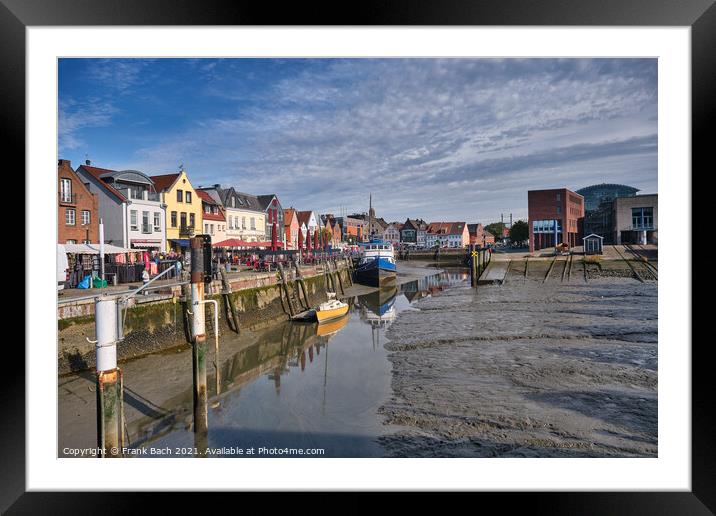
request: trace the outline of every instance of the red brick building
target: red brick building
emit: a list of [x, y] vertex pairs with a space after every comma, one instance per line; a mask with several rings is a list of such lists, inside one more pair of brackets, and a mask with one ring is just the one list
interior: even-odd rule
[[567, 243], [570, 248], [581, 244], [580, 226], [584, 215], [584, 198], [580, 195], [565, 188], [556, 189], [528, 191], [528, 216], [530, 252], [547, 248], [552, 248], [561, 243]]
[[98, 203], [96, 195], [91, 192], [71, 167], [70, 161], [60, 159], [58, 163], [58, 243], [62, 244], [71, 243], [99, 243], [99, 226]]
[[472, 245], [477, 245], [483, 247], [495, 243], [494, 235], [484, 229], [484, 227], [480, 222], [475, 224], [468, 224], [468, 230], [470, 237], [469, 243]]

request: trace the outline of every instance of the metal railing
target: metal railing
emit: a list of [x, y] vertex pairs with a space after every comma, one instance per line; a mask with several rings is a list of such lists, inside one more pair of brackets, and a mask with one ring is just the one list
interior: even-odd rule
[[182, 237], [189, 237], [193, 236], [195, 231], [195, 227], [193, 226], [180, 226], [179, 231], [179, 236]]

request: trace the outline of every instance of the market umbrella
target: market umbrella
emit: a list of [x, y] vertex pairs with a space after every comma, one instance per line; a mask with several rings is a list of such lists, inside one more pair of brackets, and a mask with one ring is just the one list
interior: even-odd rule
[[303, 251], [304, 243], [303, 233], [301, 229], [299, 229], [298, 234], [298, 248], [300, 254]]
[[307, 229], [306, 248], [307, 253], [310, 253], [312, 245], [310, 229]]
[[272, 231], [271, 246], [271, 250], [276, 252], [277, 248], [277, 227], [275, 219], [272, 224]]
[[319, 231], [317, 228], [315, 232], [314, 230], [314, 248], [317, 250], [321, 249], [320, 248], [320, 236]]

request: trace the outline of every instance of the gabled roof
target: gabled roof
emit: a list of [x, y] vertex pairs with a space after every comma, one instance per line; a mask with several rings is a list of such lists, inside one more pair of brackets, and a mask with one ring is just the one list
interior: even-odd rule
[[102, 179], [102, 176], [113, 175], [117, 173], [115, 170], [107, 169], [86, 165], [82, 165], [77, 169], [77, 173], [81, 169], [85, 171], [92, 176], [96, 178], [103, 188], [122, 202], [127, 200], [123, 194]]
[[438, 234], [459, 235], [463, 234], [465, 226], [465, 222], [433, 222], [428, 225], [427, 232], [433, 234]]
[[76, 178], [79, 187], [86, 191], [91, 197], [96, 197], [96, 194], [90, 191], [88, 187], [79, 175], [71, 166], [71, 161], [62, 159], [58, 160], [58, 173], [59, 175], [60, 169], [64, 169]]
[[296, 214], [298, 219], [299, 225], [305, 224], [307, 227], [309, 222], [311, 215], [313, 212], [309, 210], [310, 211], [297, 211]]
[[478, 229], [482, 229], [484, 232], [484, 226], [480, 223], [477, 223], [473, 224], [467, 224], [468, 228], [468, 231], [470, 235], [476, 235], [478, 230]]
[[276, 198], [278, 201], [278, 197], [274, 194], [267, 194], [265, 195], [260, 195], [256, 196], [256, 197], [258, 201], [260, 208], [265, 211], [270, 205], [273, 199]]
[[410, 219], [408, 218], [401, 229], [411, 229], [411, 228], [416, 230], [420, 229], [420, 223], [415, 219]]
[[168, 191], [174, 184], [181, 174], [181, 172], [176, 173], [166, 174], [162, 175], [150, 176], [150, 178], [154, 183], [156, 191], [159, 192]]
[[[228, 188], [215, 188], [220, 198], [222, 203], [225, 208], [244, 209], [255, 211], [263, 211], [258, 199], [257, 196], [237, 191], [232, 187]], [[238, 199], [237, 206], [234, 207], [230, 206], [229, 200], [231, 197]]]
[[202, 200], [202, 201], [207, 203], [208, 204], [217, 205], [218, 207], [219, 203], [205, 191], [203, 190], [196, 190], [197, 194]]
[[284, 212], [284, 225], [289, 227], [292, 223], [295, 216], [296, 218], [296, 210], [292, 208], [288, 208], [283, 210]]

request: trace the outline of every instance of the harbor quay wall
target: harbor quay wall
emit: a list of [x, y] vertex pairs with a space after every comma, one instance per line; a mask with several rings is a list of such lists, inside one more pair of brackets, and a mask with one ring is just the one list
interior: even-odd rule
[[400, 260], [408, 261], [412, 260], [436, 263], [453, 264], [466, 264], [469, 256], [469, 250], [461, 248], [459, 249], [442, 249], [438, 250], [402, 251], [396, 253], [396, 257]]
[[[146, 296], [140, 294], [130, 299], [124, 317], [124, 338], [117, 346], [117, 356], [120, 361], [145, 355], [149, 353], [188, 346], [190, 337], [189, 330], [191, 326], [187, 312], [190, 306], [189, 285], [180, 285], [165, 288]], [[248, 329], [257, 330], [287, 319], [289, 313], [288, 302], [278, 273], [272, 272], [228, 279], [231, 289], [230, 296], [238, 315], [240, 330]], [[68, 302], [58, 306], [58, 373], [63, 374], [95, 368], [95, 346], [86, 339], [95, 340], [94, 300], [86, 299], [73, 302]], [[321, 266], [302, 266], [301, 271], [310, 307], [327, 300], [326, 276]], [[213, 281], [206, 289], [206, 299], [217, 300], [219, 308], [219, 334], [223, 335], [234, 332], [229, 325], [230, 310], [221, 281]], [[294, 311], [298, 310], [297, 293], [300, 289], [296, 277], [295, 270], [286, 270], [287, 287]], [[214, 325], [213, 304], [205, 304], [207, 338], [213, 338]], [[339, 264], [338, 272], [344, 287], [348, 287], [350, 270]]]

